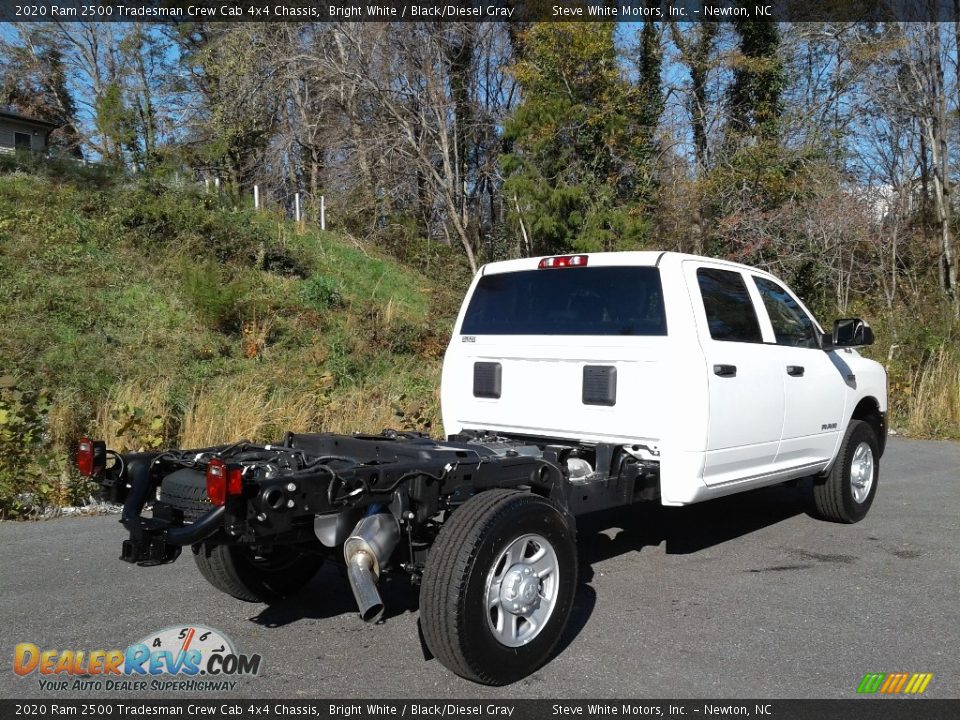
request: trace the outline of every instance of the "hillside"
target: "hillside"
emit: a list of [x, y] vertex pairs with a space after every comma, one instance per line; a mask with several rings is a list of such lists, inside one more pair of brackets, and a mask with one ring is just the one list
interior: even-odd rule
[[68, 469], [67, 448], [86, 432], [107, 439], [113, 449], [201, 445], [244, 438], [276, 439], [284, 430], [376, 431], [386, 427], [429, 430], [438, 425], [438, 386], [440, 361], [466, 277], [458, 267], [442, 273], [443, 283], [351, 239], [298, 227], [265, 213], [255, 214], [227, 195], [206, 194], [194, 185], [112, 179], [99, 173], [73, 170], [70, 178], [14, 173], [0, 174], [0, 511], [15, 516], [37, 503], [68, 504], [82, 499], [89, 489]]
[[[75, 504], [88, 498], [91, 487], [71, 470], [67, 451], [84, 433], [107, 439], [111, 448], [195, 447], [244, 438], [273, 439], [286, 430], [375, 431], [388, 427], [439, 432], [438, 382], [442, 356], [469, 273], [457, 252], [424, 240], [408, 265], [354, 238], [297, 226], [267, 212], [253, 213], [246, 198], [204, 192], [201, 184], [113, 177], [102, 170], [66, 165], [37, 165], [33, 173], [11, 171], [0, 156], [0, 517], [20, 516], [40, 506]], [[857, 301], [849, 311], [872, 320], [879, 342], [865, 352], [887, 365], [890, 383], [890, 426], [905, 435], [956, 438], [960, 432], [960, 360], [944, 306], [879, 308]], [[821, 309], [820, 318], [837, 317], [836, 311]]]

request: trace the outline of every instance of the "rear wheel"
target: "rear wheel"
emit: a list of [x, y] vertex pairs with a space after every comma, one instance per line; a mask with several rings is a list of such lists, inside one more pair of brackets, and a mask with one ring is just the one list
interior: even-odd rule
[[577, 561], [572, 519], [549, 500], [533, 494], [509, 490], [490, 490], [476, 496], [457, 509], [442, 528], [429, 555], [422, 582], [420, 610], [421, 627], [427, 646], [445, 666], [460, 676], [478, 682], [497, 686], [512, 682], [530, 674], [549, 660], [567, 624], [576, 588]]
[[821, 519], [842, 523], [854, 523], [863, 519], [869, 510], [876, 494], [879, 475], [879, 444], [874, 430], [867, 422], [851, 420], [833, 467], [827, 475], [814, 479], [813, 500], [816, 513]]
[[310, 581], [323, 563], [323, 557], [297, 545], [274, 546], [270, 549], [208, 543], [194, 547], [194, 558], [198, 568], [205, 579], [217, 589], [238, 599], [250, 602], [276, 602], [294, 594]]

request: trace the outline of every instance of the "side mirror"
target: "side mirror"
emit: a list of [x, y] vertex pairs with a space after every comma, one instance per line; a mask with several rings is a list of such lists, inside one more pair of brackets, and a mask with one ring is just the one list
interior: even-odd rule
[[852, 348], [870, 345], [874, 344], [874, 333], [866, 322], [858, 318], [845, 318], [834, 321], [832, 336], [832, 347], [837, 348]]

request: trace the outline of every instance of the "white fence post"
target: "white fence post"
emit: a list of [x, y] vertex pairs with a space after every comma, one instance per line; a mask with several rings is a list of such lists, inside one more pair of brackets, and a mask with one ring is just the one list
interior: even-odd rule
[[255, 210], [260, 210], [260, 205], [259, 186], [255, 184], [253, 190], [254, 206]]
[[298, 224], [301, 220], [301, 216], [300, 195], [298, 191], [295, 195], [295, 220]]
[[219, 194], [220, 186], [220, 179], [217, 175], [214, 179], [214, 184], [215, 188]]
[[322, 194], [320, 197], [320, 226], [322, 231], [325, 231], [325, 199]]

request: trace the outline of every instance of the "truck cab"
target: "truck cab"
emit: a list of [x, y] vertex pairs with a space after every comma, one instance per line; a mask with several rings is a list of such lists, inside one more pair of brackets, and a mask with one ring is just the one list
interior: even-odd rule
[[670, 252], [619, 252], [523, 259], [489, 264], [479, 270], [461, 307], [444, 363], [441, 390], [443, 422], [448, 436], [474, 432], [589, 445], [614, 444], [659, 467], [659, 498], [664, 505], [684, 505], [744, 490], [830, 471], [851, 420], [862, 420], [875, 432], [880, 455], [885, 439], [886, 375], [883, 367], [855, 351], [856, 340], [828, 335], [798, 297], [782, 281], [763, 271], [731, 262]]

